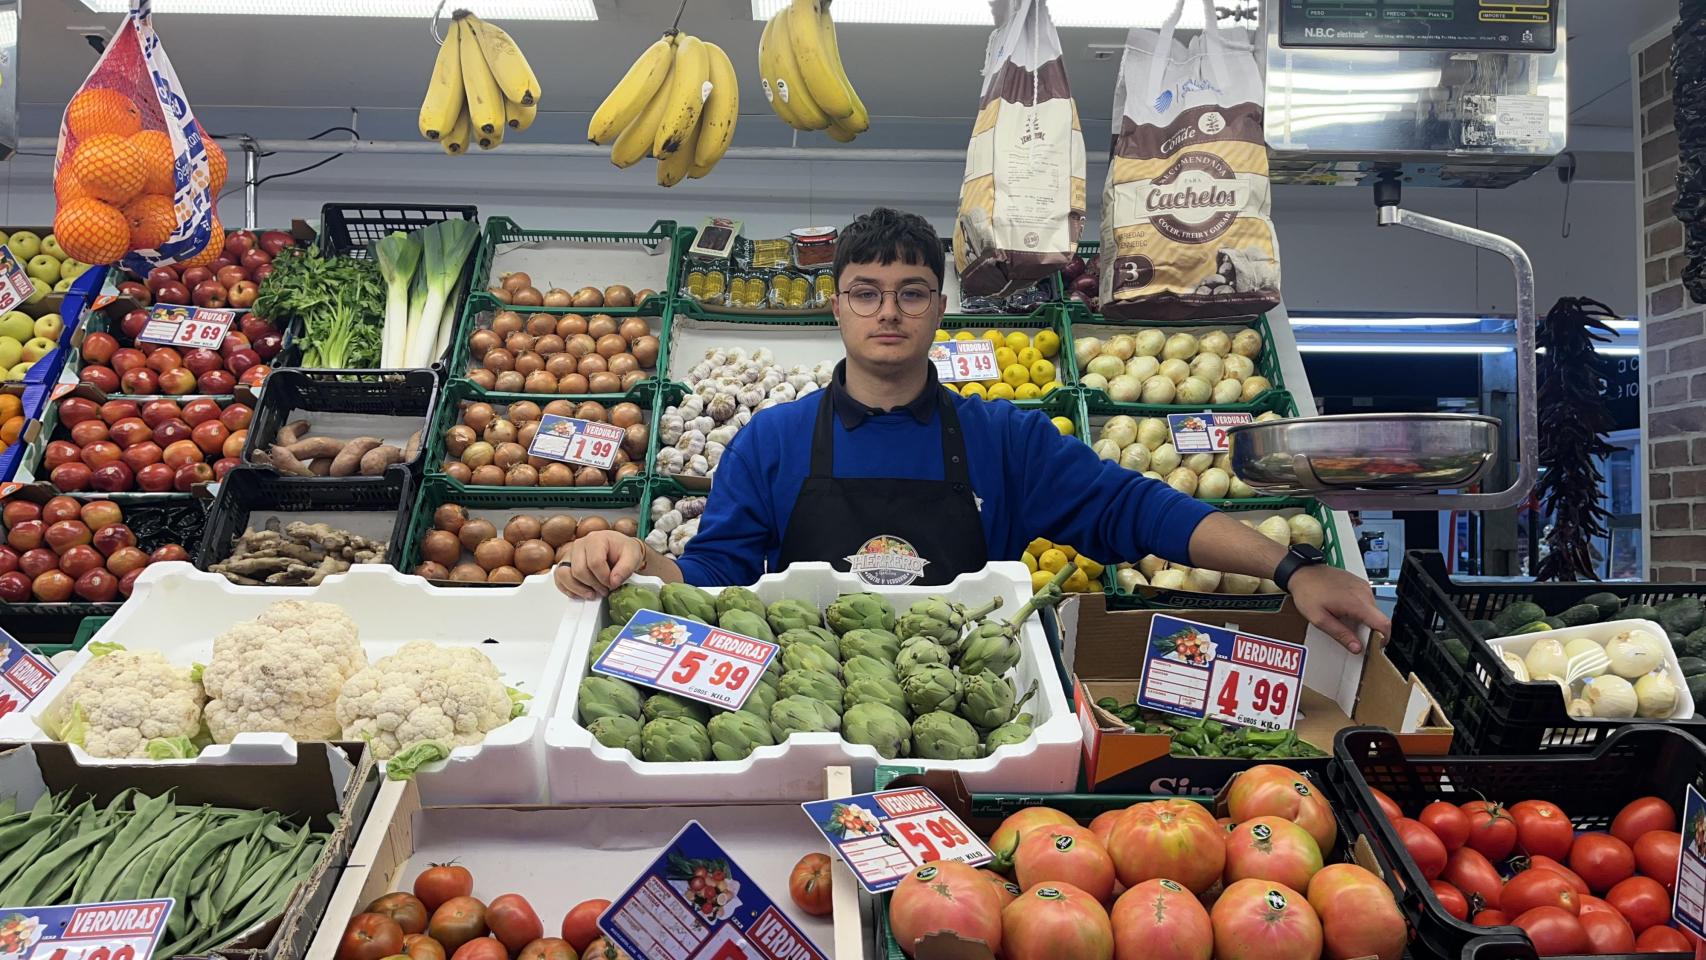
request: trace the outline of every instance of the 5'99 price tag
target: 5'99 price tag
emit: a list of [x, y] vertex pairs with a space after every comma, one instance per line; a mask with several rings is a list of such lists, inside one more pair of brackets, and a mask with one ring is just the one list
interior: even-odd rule
[[592, 672], [612, 676], [697, 700], [725, 710], [740, 710], [781, 648], [776, 644], [651, 610], [641, 610], [629, 621], [590, 668]]
[[981, 338], [972, 340], [951, 340], [934, 343], [930, 348], [929, 356], [936, 369], [939, 381], [946, 383], [951, 382], [994, 380], [1000, 379], [1001, 373], [995, 360], [993, 342]]
[[989, 847], [927, 788], [913, 787], [803, 803], [801, 806], [866, 889], [874, 893], [892, 889], [914, 868], [934, 861], [951, 860], [977, 866], [994, 859]]
[[548, 459], [594, 467], [607, 470], [613, 466], [617, 453], [626, 437], [625, 430], [614, 425], [561, 416], [556, 414], [546, 414], [541, 418], [538, 430], [528, 450], [529, 454]]
[[177, 305], [157, 305], [151, 308], [148, 321], [136, 340], [168, 345], [183, 349], [202, 349], [217, 350], [223, 342], [237, 316], [238, 311]]

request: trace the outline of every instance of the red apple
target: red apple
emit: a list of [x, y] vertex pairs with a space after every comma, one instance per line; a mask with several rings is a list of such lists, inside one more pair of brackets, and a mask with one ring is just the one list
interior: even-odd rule
[[122, 510], [115, 502], [108, 500], [98, 500], [81, 503], [78, 518], [92, 529], [97, 530], [103, 527], [123, 522]]
[[150, 311], [139, 309], [128, 312], [121, 320], [119, 327], [120, 331], [128, 338], [133, 341], [144, 331], [150, 318]]
[[134, 400], [124, 399], [113, 399], [100, 405], [99, 412], [101, 419], [110, 425], [114, 424], [123, 419], [138, 417], [140, 412], [138, 404]]
[[165, 492], [171, 490], [174, 473], [174, 469], [163, 462], [145, 466], [136, 471], [136, 483], [139, 490], [146, 492]]
[[225, 456], [214, 462], [213, 467], [215, 480], [223, 480], [229, 472], [243, 463], [238, 457]]
[[243, 448], [247, 442], [248, 433], [247, 428], [229, 432], [222, 446], [220, 452], [223, 457], [241, 459]]
[[219, 419], [222, 410], [216, 400], [204, 397], [189, 401], [183, 406], [181, 418], [192, 427], [209, 420]]
[[180, 278], [176, 270], [168, 266], [161, 266], [153, 269], [147, 274], [146, 281], [147, 286], [151, 289], [157, 290], [160, 285], [178, 282]]
[[152, 302], [152, 295], [146, 284], [135, 281], [126, 281], [119, 284], [117, 288], [119, 296], [130, 298], [145, 306]]
[[92, 534], [88, 527], [79, 520], [62, 520], [48, 526], [44, 538], [47, 546], [62, 556], [66, 550], [72, 546], [80, 544], [88, 545], [91, 541]]
[[59, 557], [58, 568], [69, 575], [76, 577], [91, 569], [102, 568], [105, 564], [105, 556], [90, 545], [75, 545], [70, 547]]
[[40, 520], [24, 520], [10, 526], [7, 537], [7, 545], [13, 549], [22, 552], [37, 548], [41, 545], [47, 524]]
[[43, 547], [38, 547], [21, 553], [19, 560], [19, 571], [32, 579], [46, 571], [58, 568], [58, 556], [50, 549]]
[[183, 366], [198, 376], [210, 370], [219, 369], [224, 366], [224, 361], [220, 354], [213, 350], [202, 348], [189, 350], [183, 357]]
[[95, 402], [81, 397], [69, 397], [60, 404], [59, 411], [59, 418], [61, 423], [69, 427], [73, 427], [80, 423], [87, 421], [96, 421], [100, 419], [99, 407]]
[[87, 465], [79, 461], [64, 463], [52, 469], [49, 476], [49, 481], [53, 486], [62, 491], [74, 492], [87, 489], [92, 471]]
[[11, 571], [0, 575], [0, 601], [11, 603], [19, 603], [27, 601], [30, 595], [32, 579], [20, 571]]
[[240, 332], [252, 342], [264, 336], [275, 334], [280, 331], [269, 321], [250, 313], [242, 316], [239, 321], [238, 328]]
[[60, 495], [52, 498], [43, 505], [41, 518], [44, 523], [49, 525], [64, 520], [81, 520], [82, 503], [76, 499], [68, 496]]
[[276, 258], [282, 250], [295, 246], [295, 240], [291, 235], [282, 231], [273, 230], [260, 233], [259, 241], [260, 247]]
[[97, 529], [93, 535], [92, 544], [103, 555], [110, 556], [121, 547], [135, 547], [137, 542], [135, 535], [128, 526], [122, 523], [113, 523]]
[[238, 262], [242, 268], [250, 272], [262, 265], [270, 264], [272, 259], [271, 255], [262, 250], [255, 249], [243, 254]]
[[199, 424], [192, 429], [191, 439], [199, 448], [209, 455], [221, 454], [224, 443], [231, 433], [219, 420], [213, 419]]
[[227, 355], [226, 364], [231, 372], [240, 376], [247, 369], [260, 363], [261, 358], [256, 350], [249, 348], [242, 348], [234, 351]]
[[254, 341], [252, 348], [262, 361], [270, 361], [282, 350], [282, 336], [278, 334], [270, 334]]
[[120, 379], [120, 387], [125, 393], [135, 395], [151, 395], [159, 392], [159, 377], [153, 370], [141, 365], [125, 372]]
[[227, 237], [223, 250], [224, 255], [234, 261], [240, 260], [246, 253], [256, 248], [259, 239], [253, 232], [245, 230], [231, 232]]
[[230, 330], [220, 345], [219, 352], [223, 357], [228, 358], [235, 351], [248, 348], [250, 344], [250, 338], [240, 330]]
[[147, 367], [147, 357], [139, 349], [132, 347], [116, 351], [111, 361], [111, 368], [121, 376], [132, 369]]
[[147, 466], [161, 461], [163, 455], [161, 447], [152, 440], [146, 440], [125, 448], [121, 455], [121, 462], [131, 469], [132, 473], [137, 473]]
[[226, 256], [222, 255], [209, 264], [208, 268], [216, 274], [221, 269], [235, 263], [235, 259]]
[[175, 472], [185, 465], [204, 461], [205, 456], [199, 447], [193, 441], [186, 438], [173, 442], [164, 448], [162, 462]]
[[174, 487], [177, 491], [186, 493], [190, 492], [196, 484], [211, 482], [216, 478], [210, 465], [204, 462], [197, 462], [182, 467], [174, 474]]
[[17, 570], [20, 553], [8, 546], [0, 546], [0, 574]]
[[69, 441], [61, 440], [50, 441], [44, 452], [43, 459], [44, 466], [50, 471], [64, 463], [80, 461], [81, 450], [77, 445]]
[[82, 354], [84, 359], [89, 362], [105, 364], [120, 347], [119, 341], [110, 334], [105, 332], [97, 332], [86, 335], [82, 347]]
[[91, 364], [79, 371], [78, 378], [81, 382], [88, 383], [101, 391], [110, 393], [119, 391], [122, 382], [120, 376], [113, 370], [105, 365]]
[[252, 421], [252, 410], [248, 405], [241, 403], [232, 403], [223, 409], [220, 415], [220, 419], [230, 430], [235, 431], [247, 429]]
[[112, 425], [110, 429], [111, 438], [123, 448], [127, 449], [136, 444], [152, 439], [153, 431], [140, 417], [130, 417]]
[[43, 572], [32, 581], [32, 593], [39, 602], [64, 602], [69, 600], [73, 591], [74, 579], [67, 574], [56, 569]]
[[41, 505], [32, 502], [21, 500], [7, 500], [0, 512], [0, 521], [7, 529], [25, 521], [41, 519]]
[[80, 446], [85, 446], [93, 442], [110, 439], [110, 431], [106, 423], [99, 419], [81, 421], [70, 428], [70, 434], [71, 442]]
[[97, 468], [91, 473], [90, 488], [103, 492], [112, 493], [129, 491], [134, 486], [134, 470], [121, 460]]
[[162, 304], [183, 305], [190, 303], [190, 291], [184, 284], [180, 283], [161, 284], [154, 291], [156, 302]]
[[221, 395], [233, 393], [237, 380], [236, 376], [224, 369], [217, 369], [206, 372], [196, 379], [196, 389], [204, 393]]
[[130, 572], [144, 567], [149, 563], [147, 554], [133, 546], [125, 546], [115, 550], [107, 557], [105, 565], [107, 570], [117, 576], [121, 577]]
[[110, 602], [115, 599], [119, 591], [119, 578], [102, 567], [87, 571], [75, 579], [73, 588], [76, 595], [89, 602]]
[[153, 435], [153, 440], [164, 448], [176, 441], [190, 438], [192, 428], [184, 420], [175, 418], [163, 422], [154, 428]]
[[[248, 269], [238, 265], [232, 265], [221, 268], [215, 275], [215, 282], [219, 285], [222, 299], [225, 290], [236, 283], [249, 279]], [[201, 289], [200, 285], [196, 289]]]
[[198, 285], [214, 278], [212, 270], [205, 266], [196, 266], [184, 270], [180, 281], [192, 289]]
[[192, 300], [196, 306], [208, 308], [222, 308], [226, 306], [226, 288], [217, 281], [205, 281], [192, 289]]
[[244, 371], [238, 378], [239, 384], [257, 388], [261, 386], [273, 367], [266, 364], [257, 364]]
[[176, 349], [165, 346], [160, 346], [148, 353], [147, 358], [147, 367], [157, 373], [164, 373], [169, 370], [183, 366], [183, 357]]
[[139, 568], [130, 571], [122, 575], [119, 580], [118, 587], [118, 591], [120, 596], [127, 598], [131, 596], [134, 589], [134, 585], [136, 580], [142, 573], [145, 568]]
[[197, 379], [193, 373], [182, 367], [175, 367], [161, 374], [159, 378], [160, 388], [163, 393], [175, 396], [188, 394], [194, 392], [197, 387]]
[[258, 297], [258, 287], [256, 283], [250, 280], [242, 280], [232, 285], [227, 292], [227, 300], [231, 307], [246, 309], [252, 307]]
[[169, 543], [156, 548], [149, 556], [149, 563], [181, 561], [187, 561], [191, 559], [184, 547], [176, 543]]
[[82, 447], [80, 457], [83, 463], [94, 469], [119, 461], [122, 451], [117, 444], [110, 441], [95, 441]]
[[264, 283], [274, 270], [276, 265], [272, 263], [257, 266], [252, 272], [252, 278], [255, 283], [260, 284]]
[[176, 401], [168, 399], [157, 399], [149, 402], [141, 408], [140, 416], [149, 427], [158, 427], [160, 423], [174, 419], [180, 419], [182, 415], [181, 407]]

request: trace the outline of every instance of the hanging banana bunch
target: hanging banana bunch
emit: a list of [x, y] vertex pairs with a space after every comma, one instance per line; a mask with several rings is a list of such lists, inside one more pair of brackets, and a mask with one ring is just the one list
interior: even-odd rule
[[451, 156], [465, 152], [471, 142], [486, 150], [500, 146], [507, 132], [525, 132], [534, 122], [542, 92], [537, 78], [518, 46], [505, 31], [462, 9], [454, 12], [451, 30], [440, 48], [419, 115], [419, 130], [424, 138], [439, 142]]
[[824, 130], [833, 139], [846, 143], [869, 128], [869, 114], [846, 75], [839, 52], [835, 28], [829, 12], [830, 0], [792, 0], [768, 21], [760, 41], [759, 60], [762, 86], [771, 107], [785, 123], [801, 131]]
[[611, 161], [624, 169], [647, 157], [656, 157], [658, 185], [670, 187], [684, 179], [706, 176], [723, 155], [732, 140], [739, 109], [738, 85], [731, 59], [719, 46], [672, 29], [641, 54], [591, 117], [587, 139], [598, 145], [611, 145]]

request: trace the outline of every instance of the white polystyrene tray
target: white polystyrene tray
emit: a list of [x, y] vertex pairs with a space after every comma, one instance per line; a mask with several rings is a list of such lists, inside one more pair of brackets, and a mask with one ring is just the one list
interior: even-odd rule
[[707, 350], [744, 350], [749, 357], [758, 349], [767, 349], [774, 355], [776, 363], [785, 369], [798, 365], [812, 367], [825, 360], [838, 361], [844, 353], [838, 329], [832, 324], [804, 324], [735, 322], [677, 315], [671, 323], [666, 378], [686, 384], [688, 371], [705, 359]]
[[[1665, 629], [1657, 623], [1641, 619], [1607, 621], [1488, 640], [1495, 653], [1508, 651], [1524, 658], [1536, 642], [1545, 639], [1558, 639], [1566, 642], [1586, 636], [1602, 645], [1617, 634], [1638, 627], [1660, 638], [1668, 638]], [[1694, 715], [1695, 705], [1673, 647], [1667, 640], [1665, 647], [1666, 671], [1679, 690], [1677, 703], [1668, 719], [1687, 718]]]
[[[504, 592], [435, 586], [386, 565], [360, 564], [313, 587], [251, 587], [234, 585], [219, 575], [198, 571], [188, 563], [152, 564], [136, 582], [134, 594], [91, 640], [120, 643], [133, 650], [156, 649], [176, 664], [206, 663], [211, 657], [214, 637], [236, 623], [254, 618], [271, 604], [289, 598], [337, 603], [354, 619], [370, 663], [390, 654], [411, 640], [426, 640], [449, 646], [479, 645], [508, 684], [533, 695], [527, 714], [489, 732], [483, 744], [456, 748], [449, 759], [423, 768], [419, 775], [423, 794], [431, 804], [539, 802], [544, 795], [538, 733], [542, 720], [551, 714], [558, 689], [549, 680], [562, 675], [577, 623], [590, 605], [570, 600], [542, 574]], [[80, 764], [108, 765], [167, 762], [201, 764], [286, 762], [294, 756], [295, 742], [285, 734], [245, 734], [229, 745], [213, 745], [192, 761], [100, 760], [72, 747]], [[28, 708], [0, 721], [0, 740], [45, 740], [36, 719], [53, 706], [90, 655], [80, 652]]]
[[643, 289], [651, 289], [661, 294], [667, 293], [669, 268], [676, 255], [672, 239], [664, 239], [653, 248], [638, 242], [592, 242], [563, 239], [541, 239], [497, 244], [486, 286], [499, 286], [505, 273], [526, 272], [541, 293], [555, 286], [573, 292], [585, 286], [594, 286], [601, 290], [613, 285], [625, 285], [637, 293]]
[[[883, 761], [873, 746], [846, 743], [838, 733], [796, 733], [783, 744], [760, 747], [745, 759], [733, 762], [653, 763], [598, 743], [577, 720], [577, 694], [592, 643], [608, 621], [602, 603], [591, 613], [580, 618], [555, 709], [545, 727], [545, 761], [550, 799], [557, 803], [605, 802], [712, 803], [784, 799], [805, 800], [821, 796], [824, 766], [841, 763], [853, 767], [855, 790], [870, 791], [875, 767]], [[1039, 693], [1022, 708], [1035, 717], [1034, 736], [1027, 743], [1001, 747], [990, 757], [960, 762], [905, 758], [907, 766], [957, 770], [972, 791], [1069, 791], [1076, 785], [1082, 732], [1066, 699], [1043, 630], [1034, 614], [1023, 626], [1015, 685], [1021, 693], [1036, 679]], [[888, 587], [880, 590], [900, 612], [915, 600], [933, 595], [979, 604], [998, 594], [1005, 599], [999, 614], [1010, 617], [1032, 594], [1028, 572], [1022, 563], [1002, 561], [942, 586]], [[764, 576], [750, 588], [767, 603], [791, 596], [823, 607], [841, 594], [871, 590], [854, 575], [835, 572], [826, 563], [796, 563], [779, 573]]]

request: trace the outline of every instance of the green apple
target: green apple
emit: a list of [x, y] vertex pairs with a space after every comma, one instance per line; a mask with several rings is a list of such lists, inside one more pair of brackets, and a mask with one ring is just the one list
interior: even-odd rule
[[6, 370], [20, 362], [22, 358], [22, 346], [21, 342], [13, 338], [5, 336], [0, 336], [0, 371]]
[[7, 374], [6, 379], [13, 380], [23, 380], [30, 369], [33, 365], [33, 361], [23, 361], [11, 367]]
[[57, 345], [54, 341], [39, 337], [34, 337], [24, 342], [21, 354], [24, 360], [31, 362], [38, 360], [54, 349]]
[[61, 279], [74, 279], [81, 275], [89, 269], [91, 265], [67, 257], [60, 265]]
[[24, 301], [29, 304], [41, 303], [52, 291], [51, 286], [38, 277], [29, 277], [34, 292]]
[[63, 321], [60, 315], [56, 313], [47, 313], [36, 319], [33, 325], [33, 332], [35, 337], [49, 340], [57, 343], [64, 329]]
[[49, 284], [56, 283], [60, 278], [60, 260], [46, 254], [39, 254], [30, 259], [25, 266], [26, 273], [30, 276], [38, 278]]
[[0, 316], [0, 337], [7, 337], [15, 340], [20, 343], [34, 336], [34, 319], [21, 312], [13, 311]]
[[74, 281], [72, 278], [62, 278], [52, 286], [52, 293], [68, 293]]
[[20, 231], [11, 235], [7, 243], [15, 257], [23, 264], [43, 252], [43, 242], [37, 234], [29, 231]]
[[59, 260], [63, 260], [67, 258], [67, 254], [61, 248], [56, 236], [50, 234], [44, 239], [40, 241], [40, 252], [51, 256]]

